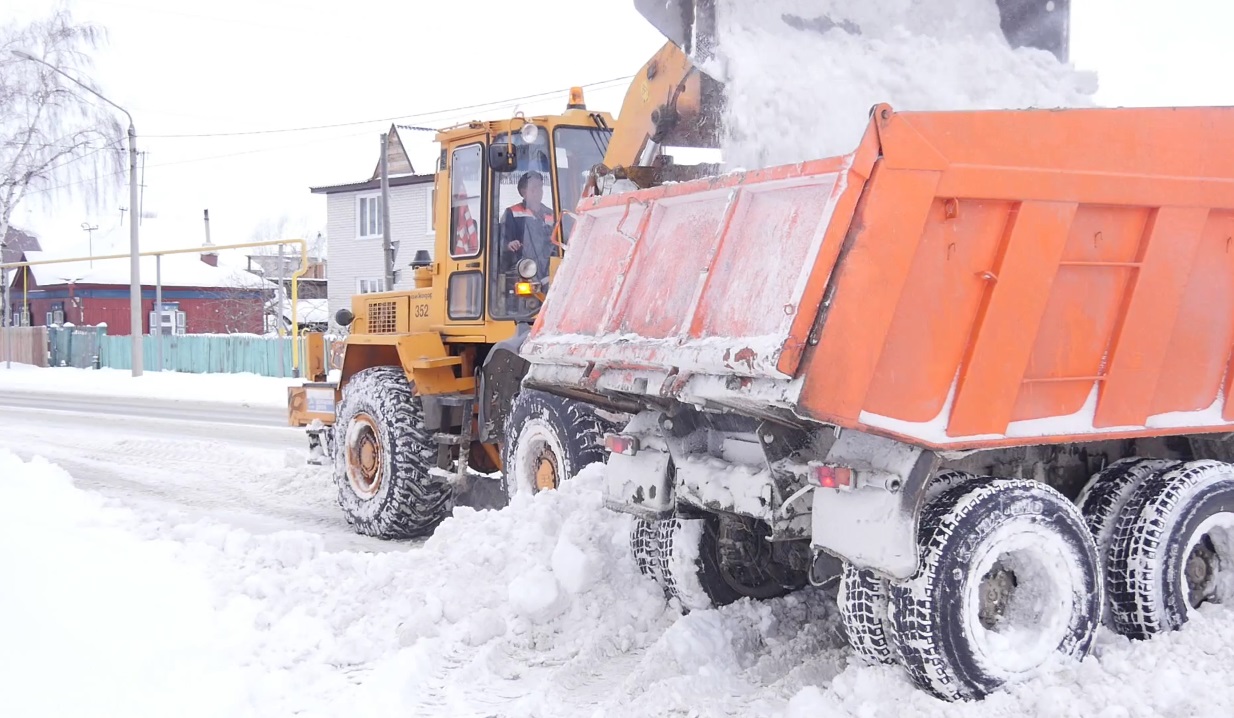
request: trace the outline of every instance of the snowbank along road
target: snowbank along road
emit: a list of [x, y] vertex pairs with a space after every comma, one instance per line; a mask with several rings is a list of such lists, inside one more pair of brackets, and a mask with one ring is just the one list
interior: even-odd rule
[[406, 715], [429, 716], [872, 716], [931, 715], [1220, 716], [1234, 706], [1234, 613], [1208, 608], [1182, 631], [1137, 644], [1102, 630], [1093, 656], [970, 704], [943, 704], [912, 687], [899, 671], [853, 662], [838, 628], [834, 598], [826, 589], [809, 589], [781, 599], [682, 614], [637, 569], [628, 547], [629, 518], [603, 509], [599, 490], [604, 468], [592, 467], [557, 491], [519, 498], [500, 512], [459, 509], [424, 543], [377, 542], [352, 534], [338, 513], [329, 476], [305, 465], [300, 433], [289, 429], [9, 408], [0, 420], [0, 669], [0, 716], [261, 716]]

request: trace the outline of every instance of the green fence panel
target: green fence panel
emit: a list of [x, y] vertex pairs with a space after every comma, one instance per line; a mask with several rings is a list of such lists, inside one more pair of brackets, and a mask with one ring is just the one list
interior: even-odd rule
[[[189, 373], [250, 373], [274, 377], [292, 377], [292, 337], [282, 339], [248, 335], [164, 335], [162, 339], [162, 370]], [[131, 338], [127, 336], [112, 336], [100, 335], [93, 338], [95, 348], [82, 348], [83, 356], [98, 356], [101, 366], [126, 370], [131, 369]], [[159, 371], [159, 337], [142, 336], [143, 365], [150, 371]], [[302, 337], [299, 341], [301, 368], [305, 365], [306, 342]]]

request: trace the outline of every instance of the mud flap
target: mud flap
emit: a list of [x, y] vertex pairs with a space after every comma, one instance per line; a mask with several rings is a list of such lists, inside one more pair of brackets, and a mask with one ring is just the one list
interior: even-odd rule
[[644, 412], [633, 418], [621, 433], [639, 438], [640, 448], [632, 455], [613, 453], [608, 457], [603, 490], [605, 506], [611, 510], [627, 513], [646, 519], [669, 518], [675, 509], [676, 503], [671, 455], [659, 429], [660, 414], [656, 412]]
[[892, 579], [908, 579], [916, 572], [919, 555], [917, 536], [918, 521], [925, 488], [938, 460], [933, 453], [892, 440], [854, 432], [844, 432], [827, 455], [827, 463], [855, 468], [891, 478], [880, 485], [869, 484], [847, 489], [818, 488], [813, 491], [812, 529], [811, 547], [829, 552], [860, 568], [869, 569]]
[[502, 438], [504, 425], [514, 398], [520, 390], [523, 378], [527, 373], [530, 364], [518, 354], [531, 329], [527, 324], [516, 324], [516, 334], [508, 339], [498, 342], [488, 354], [479, 373], [478, 390], [480, 400], [478, 410], [478, 441], [492, 443]]

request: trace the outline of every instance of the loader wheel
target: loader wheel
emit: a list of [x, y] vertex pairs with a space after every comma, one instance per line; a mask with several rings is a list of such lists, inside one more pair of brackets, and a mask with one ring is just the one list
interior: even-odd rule
[[416, 397], [402, 369], [398, 367], [374, 367], [358, 372], [345, 387], [336, 425], [335, 478], [341, 507], [348, 521], [358, 533], [388, 539], [410, 538], [428, 535], [451, 512], [452, 496], [448, 481], [429, 474], [434, 446], [424, 426], [420, 399]]
[[1157, 633], [1178, 630], [1205, 604], [1234, 603], [1234, 466], [1222, 462], [1203, 460], [1186, 463], [1149, 477], [1137, 490], [1118, 518], [1109, 559], [1110, 597], [1115, 630], [1131, 638], [1146, 639]]
[[686, 612], [731, 604], [742, 598], [761, 600], [779, 597], [806, 584], [806, 575], [774, 562], [765, 524], [736, 517], [709, 515], [704, 518], [676, 518], [652, 522], [658, 529], [654, 558], [649, 561], [639, 555], [639, 545], [634, 546], [641, 570], [646, 563], [668, 598], [677, 598]]
[[[1103, 577], [1107, 586], [1107, 599], [1111, 598], [1115, 579], [1109, 572], [1109, 559], [1111, 555], [1113, 538], [1121, 512], [1141, 485], [1150, 477], [1180, 465], [1177, 461], [1146, 459], [1131, 457], [1114, 462], [1095, 475], [1080, 493], [1077, 502], [1095, 542]], [[1112, 608], [1108, 599], [1103, 609], [1103, 623], [1113, 629]]]
[[1099, 622], [1103, 588], [1093, 541], [1077, 507], [1049, 486], [1028, 480], [977, 480], [946, 491], [925, 509], [919, 526], [920, 566], [912, 579], [889, 585], [894, 649], [915, 684], [943, 700], [979, 698], [1006, 683], [1030, 676], [1039, 668], [1060, 658], [1075, 660], [1087, 654]]
[[601, 444], [605, 432], [614, 430], [613, 426], [596, 414], [595, 409], [588, 404], [533, 390], [523, 390], [514, 398], [506, 424], [502, 456], [506, 490], [511, 500], [516, 495], [554, 489], [590, 464], [603, 462], [606, 456]]

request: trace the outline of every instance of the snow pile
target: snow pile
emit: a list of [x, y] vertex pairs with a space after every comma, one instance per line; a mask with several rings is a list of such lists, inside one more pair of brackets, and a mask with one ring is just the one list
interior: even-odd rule
[[226, 374], [196, 374], [173, 372], [146, 371], [139, 377], [133, 377], [130, 371], [106, 368], [96, 370], [67, 367], [41, 368], [14, 362], [10, 370], [0, 360], [0, 393], [17, 392], [46, 392], [67, 394], [236, 404], [246, 406], [287, 407], [287, 387], [301, 385], [305, 379], [267, 377], [248, 373]]
[[716, 30], [719, 55], [703, 65], [705, 70], [726, 80], [726, 163], [751, 168], [845, 154], [857, 147], [874, 104], [885, 102], [897, 110], [947, 110], [1090, 106], [1095, 78], [1063, 64], [1047, 51], [1025, 48], [1013, 50], [1000, 30], [995, 0], [955, 0], [944, 7], [924, 0], [718, 0]]
[[178, 523], [117, 507], [73, 487], [64, 472], [39, 460], [24, 463], [0, 449], [0, 679], [0, 716], [244, 716], [465, 715], [610, 717], [680, 715], [804, 716], [1224, 716], [1234, 704], [1234, 612], [1207, 607], [1185, 631], [1136, 644], [1102, 631], [1095, 656], [1078, 665], [1062, 665], [978, 703], [945, 704], [912, 687], [897, 668], [853, 665], [836, 627], [834, 601], [822, 590], [807, 589], [781, 599], [678, 615], [650, 580], [638, 574], [626, 542], [631, 520], [601, 508], [601, 467], [589, 469], [558, 491], [518, 498], [502, 512], [459, 510], [425, 543], [388, 542], [389, 552], [329, 551], [320, 535], [297, 531], [255, 535], [215, 521]]

